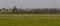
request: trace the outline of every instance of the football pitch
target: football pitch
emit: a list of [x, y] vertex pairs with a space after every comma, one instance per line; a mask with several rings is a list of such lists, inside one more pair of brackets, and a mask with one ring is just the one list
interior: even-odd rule
[[0, 14], [0, 26], [60, 26], [60, 14]]

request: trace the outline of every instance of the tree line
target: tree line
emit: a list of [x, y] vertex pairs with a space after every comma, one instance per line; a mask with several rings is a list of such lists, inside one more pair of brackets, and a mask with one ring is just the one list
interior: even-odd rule
[[60, 14], [60, 9], [56, 8], [25, 8], [27, 9], [18, 8], [15, 6], [12, 8], [4, 8], [0, 9], [0, 14]]

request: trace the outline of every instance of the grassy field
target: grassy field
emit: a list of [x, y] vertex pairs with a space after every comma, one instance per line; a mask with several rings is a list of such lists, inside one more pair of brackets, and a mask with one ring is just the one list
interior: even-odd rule
[[25, 14], [21, 14], [23, 15], [19, 14], [20, 15], [16, 14], [0, 14], [0, 26], [60, 26], [60, 14], [27, 14], [29, 15]]

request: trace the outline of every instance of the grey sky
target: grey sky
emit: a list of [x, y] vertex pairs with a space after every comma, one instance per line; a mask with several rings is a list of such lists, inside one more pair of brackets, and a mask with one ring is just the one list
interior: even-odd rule
[[59, 8], [60, 6], [60, 0], [0, 0], [0, 8], [9, 8], [10, 6], [10, 8], [16, 5], [17, 7], [30, 8], [56, 8], [54, 7]]

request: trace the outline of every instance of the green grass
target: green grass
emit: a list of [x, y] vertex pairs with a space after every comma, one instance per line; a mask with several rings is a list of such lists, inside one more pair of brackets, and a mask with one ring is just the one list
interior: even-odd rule
[[27, 14], [29, 15], [25, 14], [20, 15], [22, 14], [17, 15], [19, 14], [0, 14], [0, 26], [60, 26], [60, 14], [48, 14], [50, 15], [46, 14]]

